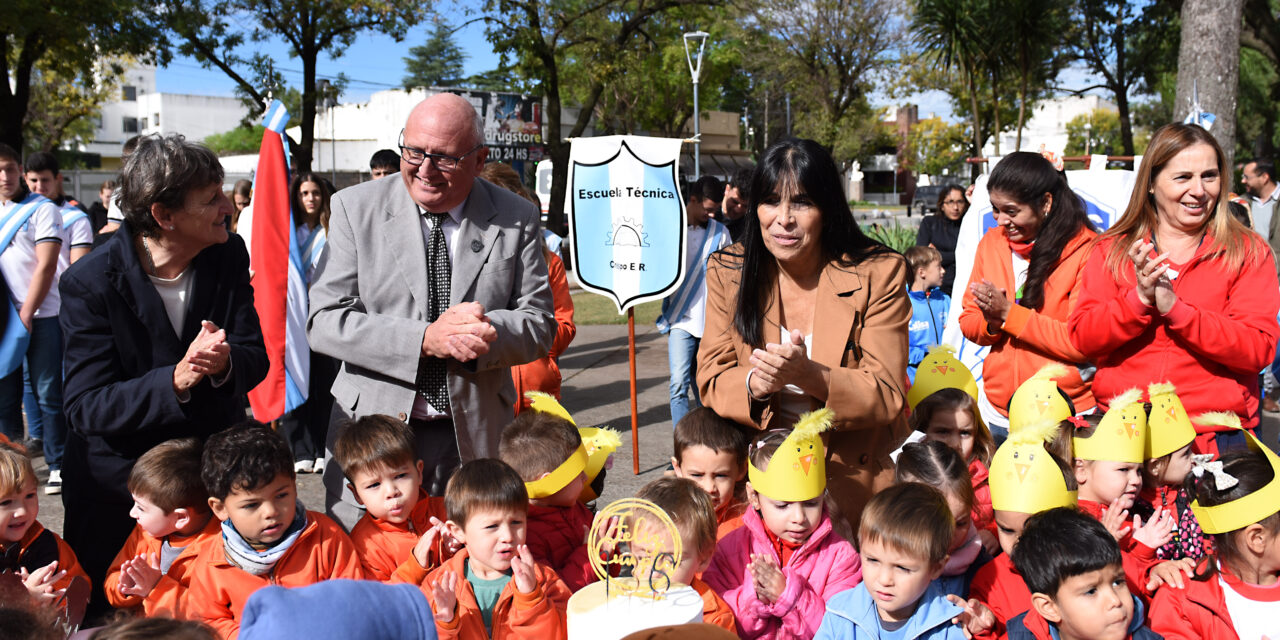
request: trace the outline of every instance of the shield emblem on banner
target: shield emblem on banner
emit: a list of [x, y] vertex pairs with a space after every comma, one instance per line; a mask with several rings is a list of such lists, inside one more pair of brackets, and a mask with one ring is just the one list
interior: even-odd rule
[[[685, 213], [677, 176], [678, 144], [655, 144], [657, 157], [641, 157], [630, 143], [656, 140], [615, 136], [574, 140], [571, 160], [568, 201], [575, 276], [586, 290], [612, 297], [620, 312], [644, 301], [661, 298], [679, 286], [685, 275]], [[666, 154], [659, 146], [671, 148]], [[647, 147], [641, 153], [651, 156]]]

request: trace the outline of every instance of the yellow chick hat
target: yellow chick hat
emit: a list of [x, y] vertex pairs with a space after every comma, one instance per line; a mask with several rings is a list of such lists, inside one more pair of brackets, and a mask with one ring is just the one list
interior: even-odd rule
[[1058, 434], [1060, 420], [1045, 420], [1010, 432], [1009, 438], [999, 448], [991, 461], [989, 480], [993, 509], [1032, 514], [1053, 508], [1077, 505], [1077, 492], [1068, 490], [1062, 470], [1044, 445]]
[[1023, 383], [1012, 396], [1009, 407], [1009, 428], [1010, 432], [1031, 424], [1037, 424], [1043, 421], [1059, 422], [1075, 414], [1069, 398], [1058, 387], [1054, 380], [1067, 374], [1067, 367], [1057, 363], [1050, 363], [1042, 368]]
[[962, 390], [969, 394], [974, 400], [978, 402], [978, 387], [976, 381], [968, 367], [955, 357], [955, 348], [949, 345], [939, 345], [930, 349], [917, 367], [915, 380], [908, 392], [907, 399], [909, 406], [913, 409], [925, 398], [941, 389], [954, 388]]
[[1073, 437], [1073, 446], [1076, 459], [1099, 460], [1126, 463], [1141, 463], [1145, 461], [1146, 433], [1148, 429], [1146, 412], [1142, 400], [1142, 390], [1135, 388], [1122, 393], [1111, 400], [1108, 410], [1090, 437]]
[[1172, 453], [1191, 443], [1196, 437], [1196, 431], [1172, 385], [1166, 382], [1148, 385], [1148, 397], [1152, 406], [1148, 419], [1147, 439], [1144, 453], [1145, 459], [1156, 459]]
[[[587, 478], [582, 496], [591, 495], [586, 501], [594, 500], [596, 496], [589, 486], [604, 467], [609, 456], [621, 446], [621, 438], [616, 432], [606, 428], [577, 428], [583, 444], [547, 477], [525, 484], [531, 498], [542, 498], [552, 495], [569, 484], [581, 473], [585, 473]], [[524, 394], [530, 401], [530, 409], [559, 417], [576, 426], [574, 419], [554, 397], [543, 392], [532, 391]]]
[[[1210, 426], [1224, 426], [1241, 429], [1247, 438], [1250, 450], [1263, 452], [1273, 471], [1273, 479], [1260, 489], [1242, 497], [1219, 505], [1202, 506], [1194, 499], [1190, 506], [1203, 532], [1209, 534], [1223, 534], [1238, 530], [1260, 521], [1280, 511], [1280, 458], [1248, 431], [1242, 429], [1239, 417], [1231, 413], [1208, 413], [1197, 416], [1197, 422]], [[1210, 477], [1202, 477], [1200, 482], [1216, 482], [1219, 489], [1228, 489], [1239, 481], [1223, 471], [1221, 461], [1206, 462], [1198, 457], [1195, 464], [1198, 476], [1207, 471]]]
[[748, 460], [748, 478], [755, 491], [774, 500], [789, 502], [799, 502], [811, 500], [822, 495], [826, 485], [825, 460], [825, 450], [820, 434], [830, 428], [833, 423], [834, 412], [825, 408], [803, 414], [786, 438], [779, 446], [768, 463], [766, 470], [761, 470]]

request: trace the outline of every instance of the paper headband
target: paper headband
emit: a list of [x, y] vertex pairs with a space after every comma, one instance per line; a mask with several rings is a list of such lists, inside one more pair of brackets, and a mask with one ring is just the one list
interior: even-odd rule
[[1010, 436], [994, 455], [990, 469], [989, 480], [993, 509], [1031, 514], [1062, 506], [1073, 506], [1077, 504], [1077, 492], [1069, 491], [1061, 468], [1044, 445], [1058, 434], [1060, 420], [1045, 420], [1010, 432]]
[[1148, 395], [1151, 406], [1148, 421], [1147, 440], [1143, 455], [1148, 459], [1156, 459], [1172, 453], [1190, 444], [1196, 438], [1196, 431], [1175, 391], [1174, 385], [1167, 383], [1149, 384]]
[[1230, 413], [1201, 414], [1197, 419], [1201, 424], [1234, 427], [1243, 431], [1252, 450], [1262, 452], [1273, 469], [1273, 479], [1257, 491], [1226, 503], [1210, 506], [1201, 506], [1197, 500], [1193, 500], [1190, 506], [1203, 532], [1209, 534], [1223, 534], [1241, 529], [1265, 519], [1280, 510], [1280, 458], [1248, 431], [1242, 429], [1238, 417]]
[[978, 402], [978, 387], [970, 370], [955, 357], [955, 349], [949, 345], [939, 345], [930, 349], [917, 367], [915, 380], [907, 394], [908, 405], [913, 409], [925, 398], [944, 388], [955, 388], [964, 391]]
[[820, 434], [832, 426], [834, 412], [825, 408], [802, 415], [786, 438], [774, 453], [765, 470], [761, 470], [748, 460], [748, 478], [755, 491], [774, 500], [789, 502], [803, 502], [819, 497], [825, 490], [826, 483], [825, 462], [825, 450]]
[[1036, 424], [1046, 421], [1059, 422], [1073, 415], [1074, 411], [1069, 400], [1053, 380], [1067, 375], [1067, 367], [1057, 363], [1050, 363], [1042, 368], [1019, 386], [1011, 398], [1008, 412], [1010, 432], [1027, 425]]
[[1142, 390], [1134, 388], [1124, 392], [1111, 400], [1108, 410], [1090, 437], [1073, 437], [1074, 454], [1077, 459], [1130, 463], [1142, 463], [1146, 459], [1144, 454], [1147, 428], [1147, 416], [1142, 400]]
[[[576, 459], [580, 452], [575, 452], [559, 467], [549, 475], [535, 482], [525, 484], [531, 498], [539, 498], [553, 495], [576, 478], [578, 473], [585, 473], [587, 477], [580, 500], [584, 502], [589, 502], [597, 498], [590, 485], [605, 467], [609, 458], [621, 445], [621, 439], [616, 431], [606, 428], [578, 428], [582, 442], [581, 451], [585, 454], [586, 462], [580, 466]], [[532, 391], [524, 394], [530, 401], [530, 409], [562, 418], [576, 426], [576, 422], [563, 406], [552, 396], [543, 392]], [[535, 492], [547, 492], [543, 495], [534, 495]]]

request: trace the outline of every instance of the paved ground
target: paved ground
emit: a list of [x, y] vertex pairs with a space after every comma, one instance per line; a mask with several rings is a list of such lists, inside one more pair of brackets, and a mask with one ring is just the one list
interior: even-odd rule
[[[669, 460], [672, 444], [667, 395], [666, 338], [651, 325], [636, 327], [640, 460], [640, 475], [632, 475], [632, 448], [630, 442], [630, 416], [627, 335], [626, 325], [579, 327], [577, 336], [560, 361], [563, 377], [563, 402], [580, 426], [611, 426], [622, 434], [624, 446], [616, 456], [613, 468], [609, 473], [603, 498], [606, 502], [632, 495], [646, 483], [662, 474]], [[40, 495], [40, 520], [45, 526], [61, 533], [63, 515], [61, 502], [57, 497]], [[323, 508], [323, 492], [318, 474], [301, 474], [299, 478], [300, 498], [312, 508]], [[1280, 424], [1280, 416], [1266, 413], [1263, 424], [1263, 441], [1276, 448]], [[42, 459], [37, 459], [38, 471], [42, 481], [46, 474]]]

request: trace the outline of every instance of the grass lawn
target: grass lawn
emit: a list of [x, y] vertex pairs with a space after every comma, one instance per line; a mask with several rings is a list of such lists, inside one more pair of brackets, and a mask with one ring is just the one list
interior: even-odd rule
[[[593, 325], [626, 324], [626, 315], [618, 313], [615, 305], [611, 298], [579, 289], [571, 293], [575, 308], [574, 321], [577, 326]], [[634, 306], [636, 326], [652, 325], [660, 312], [661, 304], [660, 299]]]

